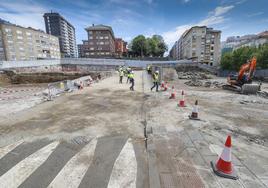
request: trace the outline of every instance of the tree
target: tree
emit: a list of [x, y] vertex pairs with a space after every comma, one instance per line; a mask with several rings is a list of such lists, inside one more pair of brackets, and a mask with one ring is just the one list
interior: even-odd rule
[[143, 56], [150, 57], [163, 57], [164, 53], [168, 50], [167, 46], [164, 41], [162, 36], [158, 35], [154, 35], [150, 38], [151, 37], [146, 38], [142, 35], [138, 35], [138, 36], [134, 38], [131, 42], [131, 47], [132, 53], [136, 56], [145, 57]]
[[134, 55], [142, 57], [147, 54], [148, 50], [147, 46], [146, 42], [147, 43], [146, 39], [143, 35], [139, 35], [133, 39], [131, 43], [132, 45], [131, 44], [131, 49]]
[[224, 69], [230, 70], [234, 70], [238, 71], [243, 64], [247, 62], [247, 60], [253, 58], [251, 57], [256, 56], [257, 58], [257, 67], [261, 68], [263, 69], [268, 68], [268, 44], [257, 47], [243, 47], [233, 51], [234, 52], [228, 52], [222, 55], [221, 62], [221, 68]]

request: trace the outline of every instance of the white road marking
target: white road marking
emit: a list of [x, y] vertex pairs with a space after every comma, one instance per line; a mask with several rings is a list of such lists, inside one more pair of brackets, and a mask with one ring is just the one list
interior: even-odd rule
[[114, 164], [114, 165], [110, 179], [108, 184], [108, 188], [136, 188], [136, 183], [137, 167], [137, 163], [134, 150], [132, 143], [131, 143], [129, 139], [127, 142], [120, 153]]
[[0, 159], [6, 155], [8, 153], [18, 146], [22, 143], [23, 143], [22, 139], [21, 141], [15, 143], [4, 147], [0, 148]]
[[13, 188], [18, 187], [21, 183], [27, 179], [27, 177], [31, 175], [42, 163], [46, 161], [46, 160], [56, 147], [59, 143], [60, 142], [54, 142], [42, 148], [36, 152], [26, 158], [10, 169], [10, 170], [0, 177], [0, 187], [3, 188]]
[[48, 187], [51, 188], [74, 188], [78, 187], [85, 174], [91, 163], [93, 159], [94, 153], [96, 147], [97, 141], [97, 139], [93, 139], [90, 143], [86, 145], [83, 149], [68, 161], [68, 162], [55, 178], [50, 184]]

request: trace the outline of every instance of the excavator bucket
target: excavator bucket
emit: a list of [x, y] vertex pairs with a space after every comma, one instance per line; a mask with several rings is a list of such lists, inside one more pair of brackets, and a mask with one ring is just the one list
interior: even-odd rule
[[244, 94], [256, 94], [260, 89], [260, 85], [258, 84], [245, 84], [242, 86], [241, 93]]

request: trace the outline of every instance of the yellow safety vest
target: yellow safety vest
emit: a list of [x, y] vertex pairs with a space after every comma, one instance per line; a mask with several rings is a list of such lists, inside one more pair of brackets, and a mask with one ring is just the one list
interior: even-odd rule
[[159, 81], [159, 75], [155, 73], [154, 72], [153, 79], [154, 83], [155, 82]]
[[124, 71], [122, 70], [120, 70], [119, 73], [120, 76], [124, 76]]
[[134, 74], [130, 73], [129, 76], [129, 78], [134, 78]]

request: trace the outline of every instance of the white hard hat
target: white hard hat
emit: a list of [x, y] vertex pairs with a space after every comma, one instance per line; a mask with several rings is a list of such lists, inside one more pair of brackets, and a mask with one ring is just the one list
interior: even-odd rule
[[157, 70], [154, 72], [159, 73], [159, 71]]

